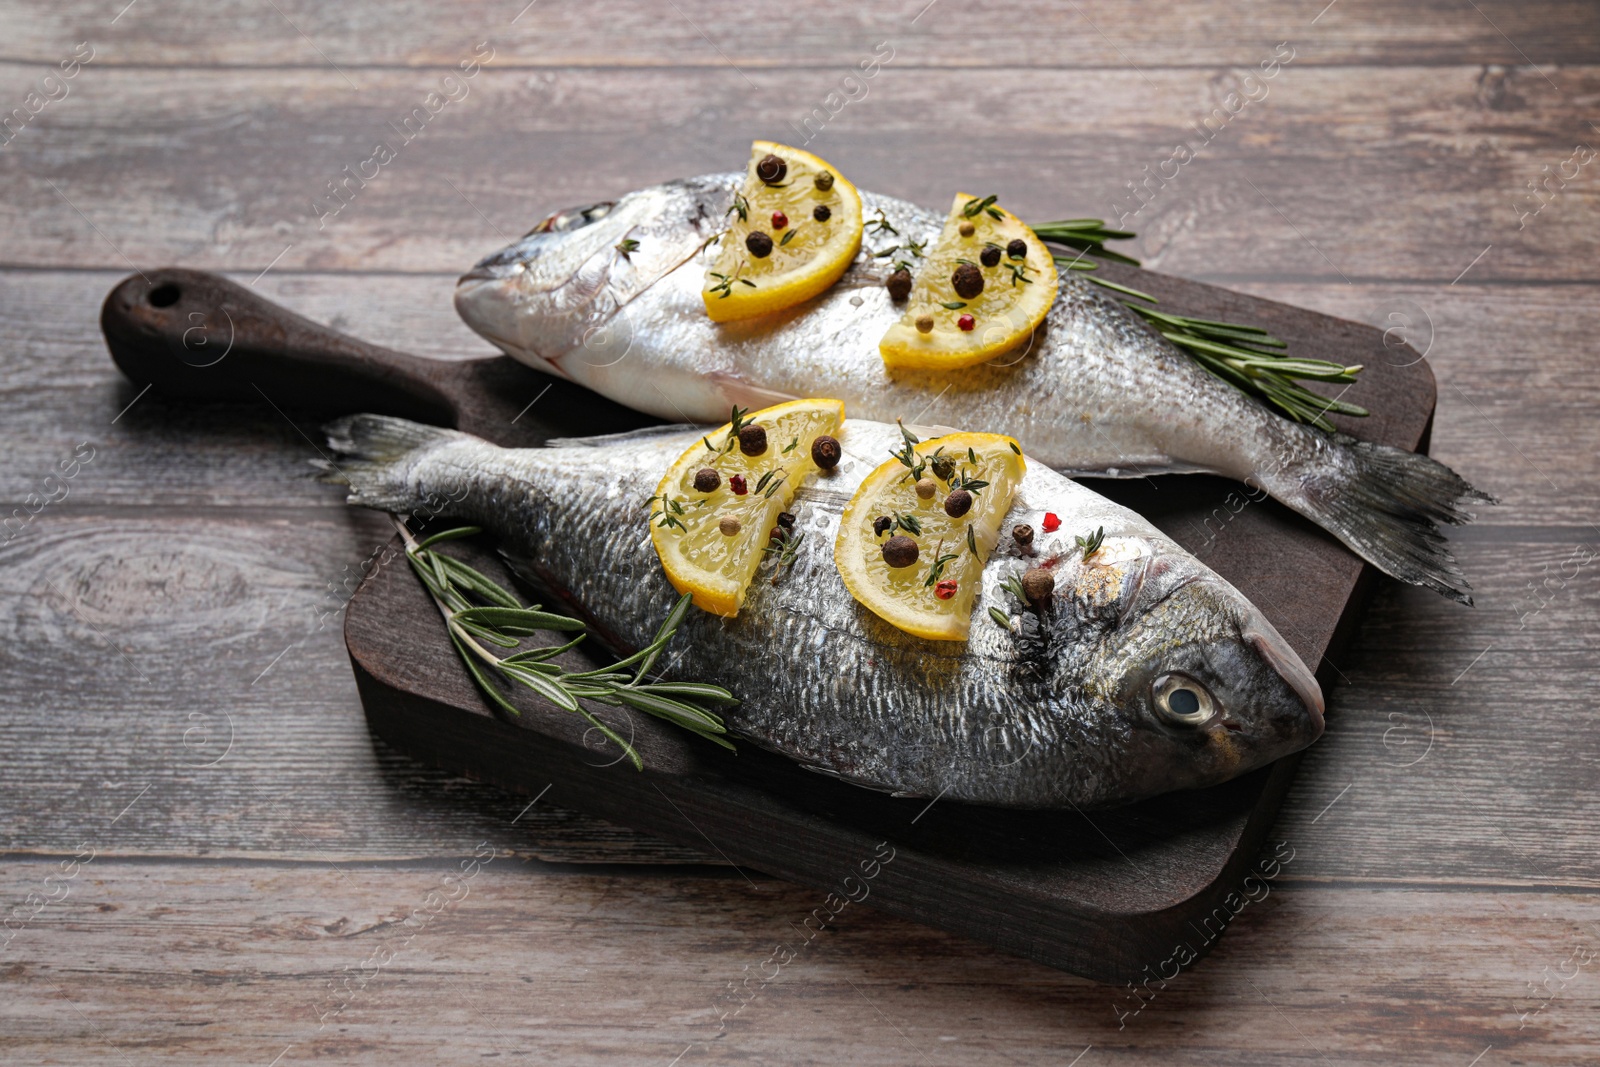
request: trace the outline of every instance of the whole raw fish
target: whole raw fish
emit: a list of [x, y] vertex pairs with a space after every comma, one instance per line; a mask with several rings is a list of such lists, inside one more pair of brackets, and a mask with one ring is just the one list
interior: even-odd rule
[[[839, 435], [845, 456], [834, 473], [808, 478], [791, 506], [801, 538], [795, 560], [780, 576], [760, 570], [737, 617], [727, 619], [691, 610], [662, 659], [669, 678], [723, 685], [743, 701], [724, 713], [730, 732], [824, 772], [879, 791], [1017, 807], [1101, 806], [1223, 781], [1312, 743], [1323, 728], [1321, 689], [1294, 651], [1241, 593], [1132, 512], [1042, 466], [1029, 466], [1004, 524], [1041, 523], [1047, 509], [1063, 520], [1059, 532], [1041, 534], [1029, 559], [1012, 546], [987, 561], [968, 642], [926, 641], [897, 630], [851, 599], [833, 562], [833, 542], [844, 506], [860, 483], [902, 440], [896, 427], [850, 419]], [[361, 414], [329, 426], [330, 443], [340, 456], [330, 476], [349, 485], [352, 504], [402, 512], [445, 499], [455, 516], [488, 528], [556, 594], [622, 651], [643, 646], [678, 599], [653, 552], [645, 503], [669, 465], [704, 432], [678, 427], [536, 449], [506, 450], [462, 433]], [[1022, 607], [1000, 583], [1034, 565], [1052, 566], [1057, 589], [1043, 610]], [[1072, 535], [1105, 528], [1101, 550], [1085, 563]], [[996, 625], [989, 608], [1005, 611], [1011, 626]]]
[[943, 217], [900, 200], [863, 192], [868, 231], [857, 260], [831, 290], [794, 308], [760, 318], [717, 324], [706, 317], [701, 294], [707, 242], [719, 233], [740, 174], [677, 180], [548, 218], [527, 237], [482, 261], [459, 281], [455, 303], [467, 324], [512, 356], [638, 410], [671, 420], [725, 422], [732, 406], [757, 407], [808, 395], [838, 398], [857, 417], [975, 428], [1015, 436], [1036, 458], [1066, 473], [1129, 476], [1173, 472], [1211, 472], [1246, 481], [1314, 521], [1388, 574], [1470, 604], [1469, 589], [1436, 524], [1468, 522], [1467, 501], [1487, 500], [1450, 469], [1424, 456], [1292, 423], [1204, 370], [1096, 286], [1063, 270], [1058, 300], [1029, 344], [987, 364], [954, 372], [888, 372], [876, 344], [900, 314], [882, 283], [910, 243], [933, 241]]

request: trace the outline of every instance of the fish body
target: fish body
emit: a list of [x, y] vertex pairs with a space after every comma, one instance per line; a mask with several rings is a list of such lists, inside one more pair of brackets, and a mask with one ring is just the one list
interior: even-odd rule
[[[845, 457], [833, 473], [809, 476], [791, 506], [801, 538], [793, 565], [780, 574], [759, 570], [737, 618], [721, 618], [692, 609], [662, 659], [667, 678], [723, 685], [743, 701], [724, 715], [731, 733], [830, 775], [889, 793], [1025, 808], [1096, 807], [1223, 781], [1310, 744], [1322, 732], [1322, 697], [1316, 681], [1287, 643], [1241, 594], [1142, 518], [1041, 465], [1029, 466], [1005, 521], [1042, 527], [1046, 510], [1062, 519], [1059, 532], [1040, 534], [1033, 557], [998, 549], [983, 570], [970, 640], [960, 643], [918, 639], [894, 628], [851, 599], [832, 561], [841, 512], [858, 485], [902, 440], [894, 427], [849, 419], [839, 435]], [[650, 546], [648, 500], [666, 469], [704, 431], [674, 428], [537, 449], [506, 450], [464, 434], [365, 414], [339, 421], [328, 432], [352, 503], [401, 512], [444, 499], [454, 515], [488, 529], [548, 587], [623, 652], [645, 645], [678, 598]], [[1215, 712], [1202, 723], [1175, 721], [1157, 702], [1153, 691], [1173, 677], [1190, 680]], [[1016, 602], [1000, 583], [1034, 565], [1052, 568], [1057, 590], [1037, 612]], [[1086, 563], [1073, 538], [1104, 527], [1102, 548]], [[1004, 611], [1010, 625], [997, 626], [988, 609]]]
[[[1314, 520], [1386, 572], [1469, 603], [1468, 586], [1438, 532], [1437, 523], [1466, 521], [1465, 501], [1484, 498], [1446, 467], [1422, 456], [1291, 423], [1204, 370], [1099, 288], [1070, 271], [1061, 271], [1059, 295], [1044, 323], [1025, 345], [986, 364], [956, 372], [888, 370], [878, 352], [878, 340], [902, 315], [883, 285], [895, 262], [938, 236], [943, 216], [894, 198], [862, 192], [867, 229], [861, 253], [834, 288], [802, 305], [755, 319], [715, 324], [705, 314], [700, 288], [739, 175], [728, 173], [665, 183], [586, 209], [554, 215], [529, 236], [482, 261], [457, 284], [456, 307], [469, 325], [515, 358], [662, 419], [709, 423], [725, 421], [731, 406], [756, 407], [804, 396], [833, 396], [859, 417], [981, 429], [1014, 436], [1038, 459], [1063, 472], [1117, 477], [1207, 471], [1247, 482]], [[622, 240], [636, 240], [637, 250], [623, 254]]]

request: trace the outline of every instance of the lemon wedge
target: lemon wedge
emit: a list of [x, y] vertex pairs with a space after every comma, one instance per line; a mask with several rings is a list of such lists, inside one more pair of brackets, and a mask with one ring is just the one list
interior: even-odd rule
[[709, 317], [719, 322], [752, 317], [791, 307], [827, 289], [844, 273], [859, 251], [864, 230], [861, 200], [856, 188], [827, 162], [808, 152], [768, 141], [754, 141], [745, 179], [729, 211], [730, 227], [721, 237], [715, 262], [707, 271], [702, 294]]
[[880, 341], [880, 354], [889, 369], [950, 370], [982, 363], [1012, 349], [1027, 340], [1047, 314], [1057, 294], [1058, 278], [1052, 255], [1028, 226], [994, 203], [995, 197], [978, 198], [959, 192], [938, 239], [916, 275], [902, 320], [891, 326]]
[[955, 433], [921, 443], [906, 431], [906, 449], [868, 475], [843, 512], [835, 547], [835, 561], [846, 587], [859, 603], [906, 633], [934, 640], [967, 640], [981, 572], [1000, 535], [1000, 528], [1026, 467], [1017, 442], [1008, 436], [980, 433]]
[[734, 408], [734, 420], [700, 439], [671, 465], [651, 500], [650, 537], [671, 584], [705, 611], [730, 618], [738, 613], [748, 586], [762, 562], [772, 556], [781, 567], [784, 548], [801, 534], [786, 530], [775, 540], [771, 533], [806, 476], [839, 460], [838, 443], [818, 445], [818, 438], [834, 439], [844, 415], [842, 402], [828, 399], [803, 399], [772, 406], [750, 415]]

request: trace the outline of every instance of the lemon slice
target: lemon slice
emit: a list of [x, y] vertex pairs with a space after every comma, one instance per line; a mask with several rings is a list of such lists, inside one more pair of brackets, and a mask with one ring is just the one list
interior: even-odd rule
[[[816, 454], [827, 464], [828, 448], [813, 448], [819, 438], [836, 436], [844, 414], [841, 401], [803, 398], [746, 414], [735, 408], [735, 420], [704, 436], [677, 459], [660, 482], [651, 505], [650, 536], [668, 577], [679, 593], [690, 592], [696, 605], [707, 612], [730, 617], [737, 614], [756, 570], [769, 555], [781, 560], [785, 543], [801, 535], [789, 531], [775, 544], [770, 534], [806, 476], [819, 469]], [[764, 438], [759, 451], [752, 455], [753, 436]], [[839, 455], [836, 441], [830, 457], [835, 464]], [[715, 472], [714, 481], [702, 471]]]
[[1028, 226], [994, 203], [994, 197], [978, 198], [959, 193], [937, 241], [918, 271], [901, 320], [889, 328], [880, 342], [880, 354], [889, 369], [949, 370], [970, 366], [992, 359], [1026, 341], [1048, 312], [1057, 294], [1058, 278], [1052, 255]]
[[[906, 449], [868, 475], [843, 512], [834, 557], [845, 585], [857, 601], [894, 626], [916, 636], [936, 640], [967, 640], [980, 574], [999, 537], [1000, 528], [1026, 466], [1016, 442], [1008, 436], [980, 433], [955, 433], [920, 443], [907, 433]], [[914, 562], [896, 553], [905, 543], [889, 544], [895, 538], [909, 538], [916, 548]], [[968, 511], [949, 499], [959, 490], [970, 498]], [[932, 492], [924, 497], [917, 486], [920, 479], [932, 480]]]
[[702, 294], [709, 317], [719, 322], [752, 317], [792, 306], [819, 294], [838, 280], [858, 253], [864, 231], [861, 199], [855, 187], [825, 161], [805, 151], [767, 141], [754, 141], [745, 179], [729, 212], [730, 227], [721, 237], [716, 261], [707, 271]]

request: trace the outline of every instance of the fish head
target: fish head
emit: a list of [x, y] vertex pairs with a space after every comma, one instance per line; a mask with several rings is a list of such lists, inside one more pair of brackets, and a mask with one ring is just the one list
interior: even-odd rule
[[721, 229], [720, 205], [728, 198], [727, 187], [713, 177], [674, 182], [628, 194], [620, 198], [557, 211], [541, 221], [522, 239], [485, 258], [459, 279], [455, 296], [456, 310], [470, 327], [510, 355], [539, 369], [566, 377], [560, 362], [571, 353], [581, 352], [584, 359], [604, 365], [626, 356], [631, 337], [624, 310], [630, 301], [694, 255]]
[[1324, 703], [1319, 683], [1291, 646], [1251, 602], [1229, 583], [1179, 548], [1139, 538], [1119, 545], [1106, 540], [1105, 558], [1068, 565], [1059, 577], [1057, 613], [1072, 616], [1071, 626], [1088, 635], [1088, 658], [1093, 665], [1087, 690], [1100, 699], [1117, 725], [1117, 746], [1125, 760], [1107, 768], [1109, 802], [1217, 784], [1306, 747], [1322, 735]]

